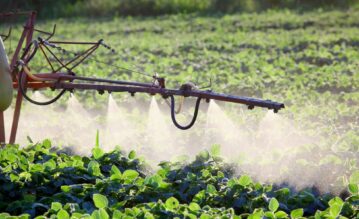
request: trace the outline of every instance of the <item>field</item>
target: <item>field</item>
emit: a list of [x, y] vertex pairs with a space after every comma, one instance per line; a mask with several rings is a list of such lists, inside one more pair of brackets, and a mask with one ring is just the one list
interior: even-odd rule
[[[358, 218], [359, 207], [359, 130], [359, 11], [335, 11], [323, 12], [319, 10], [300, 14], [289, 11], [270, 11], [266, 13], [217, 16], [175, 15], [152, 18], [101, 18], [97, 19], [75, 18], [39, 21], [39, 29], [51, 29], [53, 22], [58, 24], [56, 39], [71, 40], [93, 40], [104, 39], [117, 53], [101, 48], [94, 57], [76, 70], [79, 75], [95, 76], [136, 81], [148, 81], [147, 76], [126, 72], [118, 66], [159, 74], [167, 79], [168, 87], [177, 87], [188, 81], [193, 81], [204, 87], [211, 79], [213, 91], [277, 100], [285, 103], [286, 109], [279, 113], [285, 118], [292, 121], [305, 135], [316, 141], [298, 148], [249, 161], [225, 160], [220, 151], [226, 149], [215, 145], [208, 145], [208, 150], [201, 151], [192, 161], [176, 162], [172, 160], [161, 162], [156, 170], [146, 164], [146, 159], [132, 151], [126, 150], [126, 145], [109, 152], [104, 152], [99, 142], [93, 149], [91, 156], [73, 154], [65, 148], [57, 148], [48, 140], [23, 147], [8, 145], [0, 151], [0, 208], [1, 216], [18, 215], [22, 218], [35, 217], [70, 218], [174, 218], [303, 218]], [[314, 181], [311, 187], [297, 189], [286, 180], [272, 184], [263, 182], [252, 173], [235, 171], [242, 165], [260, 168], [273, 165], [278, 167], [278, 176], [284, 171], [299, 175], [306, 172], [321, 173], [323, 177], [324, 191]], [[220, 105], [239, 124], [252, 123], [263, 118], [264, 112], [253, 110], [244, 118], [237, 115], [238, 107], [231, 105]], [[93, 92], [78, 93], [80, 101], [89, 109], [99, 109], [106, 105], [106, 98], [95, 99]], [[33, 69], [42, 70], [42, 61], [38, 58], [33, 61]], [[294, 169], [282, 167], [289, 162], [298, 164]], [[74, 52], [84, 49], [79, 47], [65, 48]], [[119, 102], [123, 96], [113, 94]], [[296, 177], [297, 181], [309, 181]], [[113, 142], [114, 146], [123, 143]]]

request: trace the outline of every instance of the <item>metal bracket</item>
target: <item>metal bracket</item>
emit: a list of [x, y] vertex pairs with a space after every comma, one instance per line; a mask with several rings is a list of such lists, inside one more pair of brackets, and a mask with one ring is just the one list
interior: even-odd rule
[[52, 32], [48, 32], [34, 28], [34, 31], [36, 31], [40, 33], [48, 35], [49, 36], [45, 39], [46, 41], [52, 38], [56, 32], [56, 24], [54, 24]]

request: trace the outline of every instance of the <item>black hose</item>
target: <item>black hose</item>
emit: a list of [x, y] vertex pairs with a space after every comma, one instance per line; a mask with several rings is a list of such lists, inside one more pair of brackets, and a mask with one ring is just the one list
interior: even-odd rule
[[201, 98], [202, 97], [198, 97], [196, 102], [194, 114], [192, 120], [188, 125], [184, 126], [180, 125], [177, 121], [175, 115], [175, 100], [173, 96], [173, 95], [170, 96], [171, 100], [171, 117], [172, 121], [176, 127], [182, 130], [186, 130], [190, 128], [195, 124], [197, 117], [200, 104]]
[[22, 81], [23, 76], [23, 72], [21, 72], [19, 76], [18, 83], [19, 89], [23, 97], [30, 102], [37, 105], [43, 105], [41, 106], [48, 105], [49, 105], [57, 101], [66, 91], [66, 89], [64, 89], [56, 96], [52, 99], [48, 101], [44, 102], [39, 102], [30, 98], [31, 97], [27, 96], [26, 92], [23, 86], [23, 79]]
[[[32, 59], [37, 52], [39, 46], [37, 41], [35, 40], [31, 42], [25, 49], [23, 54], [20, 59], [25, 61], [27, 63]], [[34, 45], [34, 49], [30, 55], [28, 56], [26, 60], [24, 60], [33, 45]]]

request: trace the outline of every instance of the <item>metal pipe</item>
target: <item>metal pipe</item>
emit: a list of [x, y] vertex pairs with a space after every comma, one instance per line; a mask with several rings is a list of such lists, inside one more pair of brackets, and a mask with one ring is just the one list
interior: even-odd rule
[[69, 77], [65, 76], [59, 78], [61, 79], [72, 80], [79, 80], [95, 82], [99, 82], [115, 84], [124, 85], [128, 85], [144, 87], [155, 87], [159, 88], [159, 86], [149, 83], [134, 82], [126, 81], [120, 81], [107, 79], [93, 78], [78, 76], [73, 76], [69, 75]]
[[16, 102], [13, 119], [10, 136], [9, 142], [10, 144], [14, 144], [16, 139], [17, 130], [19, 121], [20, 113], [21, 109], [22, 101], [23, 100], [21, 92], [18, 91], [17, 95]]
[[[140, 86], [143, 87], [155, 87], [159, 88], [161, 86], [150, 83], [135, 82], [127, 81], [116, 80], [97, 78], [86, 77], [80, 76], [72, 75], [64, 73], [42, 73], [38, 74], [32, 74], [30, 75], [37, 78], [40, 80], [35, 80], [31, 77], [29, 78], [29, 82], [33, 82], [48, 81], [50, 80], [55, 81], [55, 80], [62, 81], [72, 81], [77, 80], [93, 82], [108, 83], [122, 85]], [[18, 87], [18, 83], [14, 83], [14, 87]]]
[[12, 16], [17, 15], [30, 15], [36, 11], [21, 11], [19, 12], [10, 12], [0, 13], [0, 17]]
[[71, 44], [86, 45], [95, 45], [99, 43], [97, 42], [82, 42], [66, 41], [49, 41], [49, 43], [58, 44]]
[[[34, 25], [36, 18], [36, 12], [32, 11], [34, 12], [31, 12], [25, 27], [24, 28], [23, 33], [16, 50], [17, 50], [14, 55], [12, 60], [11, 71], [15, 65], [18, 58], [18, 55], [22, 46], [23, 42], [26, 36], [26, 44], [25, 48], [26, 48], [31, 44], [32, 36], [33, 38]], [[21, 93], [18, 87], [18, 90], [16, 102], [13, 119], [11, 129], [10, 137], [9, 142], [10, 144], [14, 144], [16, 139], [16, 137], [19, 121], [22, 102], [23, 98]]]
[[172, 89], [168, 89], [152, 87], [138, 87], [132, 86], [110, 85], [89, 84], [75, 83], [62, 82], [60, 83], [55, 83], [52, 88], [57, 89], [61, 89], [72, 90], [76, 89], [81, 90], [93, 90], [113, 92], [145, 93], [154, 94], [159, 94], [166, 98], [173, 95], [181, 96], [185, 96], [198, 97], [204, 99], [210, 99], [235, 103], [244, 104], [250, 108], [257, 107], [261, 107], [265, 108], [272, 109], [276, 112], [284, 107], [283, 103], [274, 102], [270, 100], [265, 100], [253, 98], [222, 94], [209, 91], [203, 91], [193, 90], [189, 91]]

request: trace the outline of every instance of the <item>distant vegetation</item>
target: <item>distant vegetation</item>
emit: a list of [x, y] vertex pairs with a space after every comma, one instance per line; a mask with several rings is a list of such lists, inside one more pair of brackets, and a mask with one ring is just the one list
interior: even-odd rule
[[1, 12], [4, 9], [37, 9], [42, 17], [87, 16], [112, 15], [119, 15], [123, 16], [130, 15], [140, 15], [142, 16], [181, 13], [190, 13], [194, 12], [203, 13], [224, 13], [260, 11], [270, 9], [279, 9], [286, 8], [300, 10], [306, 10], [316, 8], [339, 8], [346, 9], [350, 7], [358, 7], [359, 0], [85, 0], [47, 0], [43, 1], [37, 0], [2, 0], [0, 3]]

